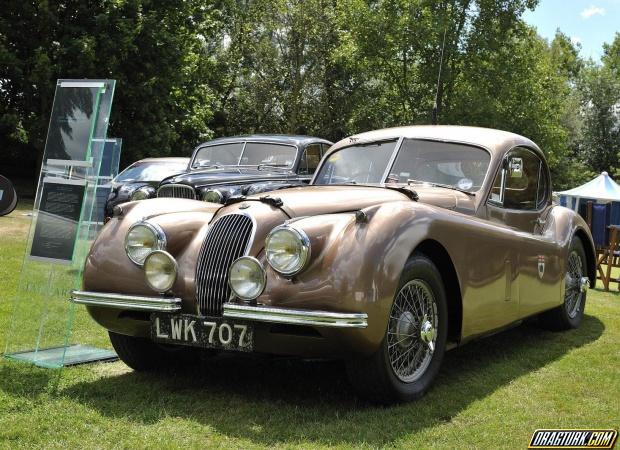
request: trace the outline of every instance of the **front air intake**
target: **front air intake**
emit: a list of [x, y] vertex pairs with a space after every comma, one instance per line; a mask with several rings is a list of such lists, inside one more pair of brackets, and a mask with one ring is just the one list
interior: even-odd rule
[[175, 198], [196, 199], [196, 194], [194, 188], [190, 186], [181, 184], [168, 184], [160, 187], [157, 192], [157, 198]]
[[252, 219], [248, 216], [240, 214], [230, 214], [221, 217], [214, 222], [206, 236], [199, 255], [196, 268], [196, 296], [201, 313], [210, 316], [222, 316], [222, 303], [228, 302], [231, 292], [228, 283], [228, 272], [231, 265], [237, 258], [247, 254], [254, 228]]

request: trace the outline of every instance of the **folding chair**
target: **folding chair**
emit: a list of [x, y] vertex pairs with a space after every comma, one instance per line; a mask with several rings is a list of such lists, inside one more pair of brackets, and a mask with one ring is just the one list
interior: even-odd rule
[[609, 233], [607, 226], [607, 205], [603, 204], [594, 204], [588, 201], [586, 219], [590, 226], [597, 256], [597, 279], [601, 280], [605, 290], [609, 290], [609, 283], [606, 271], [603, 269], [602, 264], [606, 264], [609, 259], [608, 257], [610, 244]]
[[602, 264], [606, 264], [607, 268], [605, 276], [606, 280], [604, 282], [605, 290], [609, 290], [609, 283], [613, 282], [618, 284], [618, 290], [620, 290], [620, 277], [612, 277], [611, 274], [612, 268], [616, 267], [620, 267], [620, 226], [616, 225], [609, 225], [610, 237], [609, 245], [607, 249], [600, 258]]

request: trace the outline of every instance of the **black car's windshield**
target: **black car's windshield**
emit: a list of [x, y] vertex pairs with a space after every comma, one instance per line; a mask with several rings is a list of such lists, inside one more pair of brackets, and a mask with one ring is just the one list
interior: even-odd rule
[[192, 163], [192, 168], [218, 167], [225, 166], [261, 166], [261, 165], [287, 168], [289, 169], [293, 167], [297, 154], [297, 147], [290, 145], [255, 142], [238, 142], [234, 143], [219, 144], [203, 147], [198, 150]]
[[442, 185], [469, 192], [475, 192], [481, 187], [490, 163], [490, 154], [482, 148], [456, 143], [411, 139], [404, 139], [394, 162], [386, 176], [386, 170], [393, 152], [395, 141], [374, 143], [361, 146], [346, 147], [330, 155], [321, 168], [314, 184], [358, 183], [363, 184], [397, 183], [406, 184], [431, 184]]
[[149, 181], [158, 182], [167, 177], [183, 172], [187, 170], [187, 163], [165, 162], [138, 162], [131, 165], [122, 172], [115, 178], [115, 182]]

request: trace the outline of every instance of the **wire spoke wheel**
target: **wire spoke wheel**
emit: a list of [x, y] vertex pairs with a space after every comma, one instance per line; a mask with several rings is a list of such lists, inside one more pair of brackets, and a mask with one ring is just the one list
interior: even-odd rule
[[438, 324], [437, 304], [431, 288], [426, 282], [420, 279], [414, 279], [405, 284], [398, 293], [393, 304], [388, 325], [387, 344], [388, 358], [392, 369], [397, 378], [404, 382], [409, 383], [416, 381], [424, 374], [432, 359], [436, 344]]
[[582, 260], [578, 253], [573, 250], [570, 254], [568, 260], [568, 268], [565, 281], [565, 306], [568, 317], [573, 318], [579, 313], [584, 293], [581, 288], [580, 282], [584, 276], [583, 273], [584, 272]]

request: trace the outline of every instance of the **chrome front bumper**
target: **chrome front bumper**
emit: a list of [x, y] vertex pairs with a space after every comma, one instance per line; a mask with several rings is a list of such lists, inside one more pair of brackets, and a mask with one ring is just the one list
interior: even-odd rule
[[[273, 323], [336, 328], [367, 328], [367, 313], [341, 313], [325, 311], [304, 310], [274, 307], [242, 305], [230, 303], [223, 303], [223, 318]], [[156, 312], [181, 312], [181, 298], [156, 297], [118, 294], [114, 293], [91, 292], [74, 290], [71, 294], [70, 301], [77, 304], [128, 310]]]
[[365, 328], [368, 326], [366, 313], [340, 313], [324, 311], [304, 310], [274, 307], [242, 305], [230, 303], [224, 303], [223, 308], [223, 317], [263, 322], [337, 328]]
[[181, 298], [155, 297], [131, 295], [112, 293], [90, 292], [73, 290], [69, 301], [78, 304], [128, 310], [156, 312], [176, 312], [181, 310]]

